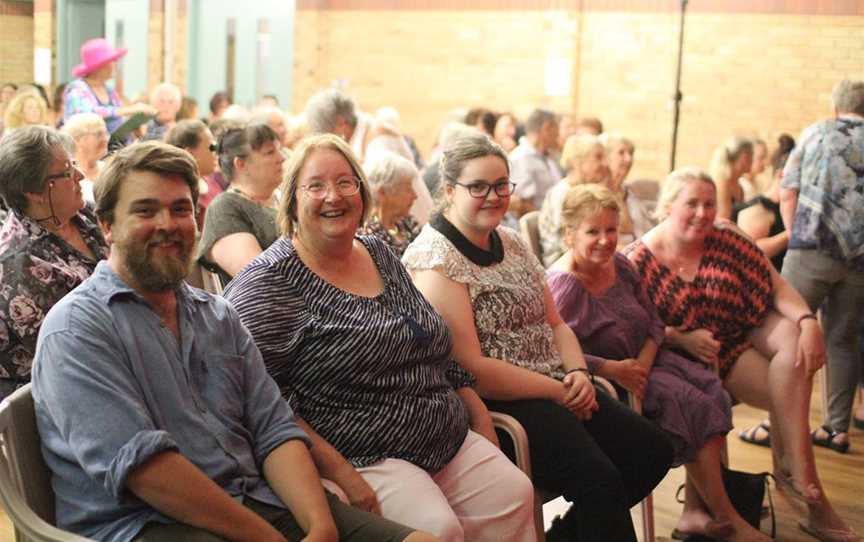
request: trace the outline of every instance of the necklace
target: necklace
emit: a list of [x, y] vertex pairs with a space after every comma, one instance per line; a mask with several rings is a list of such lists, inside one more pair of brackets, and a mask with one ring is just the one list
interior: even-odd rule
[[237, 194], [246, 199], [262, 207], [273, 208], [275, 207], [274, 197], [272, 195], [263, 200], [253, 197], [237, 187], [232, 187], [230, 191]]

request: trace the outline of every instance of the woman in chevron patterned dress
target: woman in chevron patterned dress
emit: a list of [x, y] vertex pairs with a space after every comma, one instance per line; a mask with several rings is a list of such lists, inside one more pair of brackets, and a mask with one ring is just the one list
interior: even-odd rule
[[[649, 298], [653, 300], [666, 326], [666, 343], [689, 357], [718, 368], [726, 389], [735, 399], [769, 411], [772, 423], [772, 447], [775, 475], [786, 494], [807, 504], [809, 518], [799, 525], [822, 540], [852, 541], [861, 540], [832, 509], [817, 475], [809, 431], [808, 417], [813, 374], [825, 363], [825, 346], [820, 326], [799, 293], [781, 278], [755, 244], [731, 225], [715, 224], [718, 197], [715, 184], [707, 174], [693, 167], [672, 172], [663, 185], [657, 208], [660, 224], [624, 251], [638, 271]], [[682, 530], [691, 530], [709, 519], [695, 491], [688, 487]]]

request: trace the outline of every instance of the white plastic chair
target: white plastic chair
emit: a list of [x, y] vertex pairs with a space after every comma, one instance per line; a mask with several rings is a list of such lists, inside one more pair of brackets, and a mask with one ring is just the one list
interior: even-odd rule
[[51, 474], [43, 459], [30, 388], [29, 384], [14, 392], [0, 403], [0, 502], [14, 525], [17, 542], [87, 542], [91, 540], [54, 527], [54, 496], [51, 484]]

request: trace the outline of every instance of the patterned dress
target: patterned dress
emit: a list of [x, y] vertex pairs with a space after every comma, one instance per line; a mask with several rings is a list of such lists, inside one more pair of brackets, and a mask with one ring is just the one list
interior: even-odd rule
[[716, 374], [699, 364], [662, 347], [665, 326], [641, 285], [639, 277], [623, 255], [615, 254], [616, 282], [602, 295], [596, 296], [587, 290], [579, 279], [570, 272], [547, 271], [549, 288], [561, 316], [578, 338], [589, 367], [593, 372], [609, 360], [636, 358], [647, 340], [652, 339], [659, 347], [650, 372], [642, 404], [643, 414], [671, 435], [675, 450], [675, 465], [691, 462], [700, 448], [712, 437], [726, 434], [731, 428], [731, 401]]
[[648, 247], [640, 239], [627, 247], [624, 252], [635, 266], [648, 296], [656, 305], [658, 313], [666, 324], [687, 331], [703, 328], [709, 330], [721, 344], [719, 354], [720, 377], [724, 378], [740, 355], [752, 345], [748, 338], [749, 332], [763, 322], [772, 306], [772, 284], [769, 263], [759, 248], [751, 241], [729, 228], [716, 227], [706, 238], [703, 252], [696, 275], [692, 281], [684, 280], [657, 259]]
[[38, 332], [47, 311], [66, 294], [91, 275], [98, 261], [108, 256], [108, 247], [90, 210], [83, 209], [73, 220], [96, 259], [89, 258], [24, 214], [11, 209], [0, 231], [0, 399], [30, 380], [30, 370], [35, 352]]
[[335, 287], [311, 271], [299, 257], [291, 240], [281, 237], [238, 274], [225, 290], [225, 297], [233, 304], [261, 351], [268, 370], [295, 411], [356, 467], [365, 467], [387, 458], [404, 460], [434, 473], [453, 458], [467, 436], [469, 426], [468, 411], [454, 389], [473, 384], [473, 378], [450, 357], [452, 338], [444, 321], [419, 292], [391, 250], [374, 237], [360, 237], [385, 283], [384, 292], [373, 298], [358, 296]]
[[407, 249], [402, 261], [409, 270], [438, 270], [451, 280], [467, 285], [474, 313], [474, 321], [481, 349], [485, 356], [496, 358], [559, 380], [564, 378], [562, 362], [554, 343], [552, 330], [547, 323], [544, 302], [545, 277], [544, 268], [514, 230], [499, 226], [497, 230], [505, 256], [501, 263], [486, 267], [475, 264], [457, 250], [443, 234], [427, 224], [418, 237]]
[[395, 223], [396, 235], [394, 235], [383, 226], [377, 217], [371, 217], [358, 233], [361, 235], [372, 235], [383, 241], [393, 250], [397, 257], [401, 257], [410, 243], [417, 237], [420, 231], [420, 226], [414, 218], [409, 215], [401, 219]]
[[113, 87], [107, 86], [109, 101], [105, 103], [101, 102], [92, 89], [83, 79], [75, 79], [68, 84], [64, 90], [64, 122], [77, 113], [94, 113], [102, 117], [106, 124], [108, 132], [112, 133], [123, 124], [123, 117], [118, 116], [117, 111], [123, 106], [119, 95]]

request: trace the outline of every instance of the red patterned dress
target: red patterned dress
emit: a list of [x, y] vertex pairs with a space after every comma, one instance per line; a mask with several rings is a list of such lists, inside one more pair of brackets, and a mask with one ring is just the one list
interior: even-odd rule
[[772, 285], [769, 264], [760, 250], [753, 242], [729, 228], [716, 227], [705, 239], [704, 250], [696, 275], [692, 281], [684, 280], [657, 259], [648, 247], [640, 239], [630, 245], [623, 251], [636, 267], [649, 298], [655, 303], [658, 313], [666, 324], [687, 331], [703, 328], [709, 330], [721, 344], [719, 353], [720, 377], [724, 378], [740, 355], [751, 346], [748, 335], [751, 330], [762, 323], [772, 306]]

